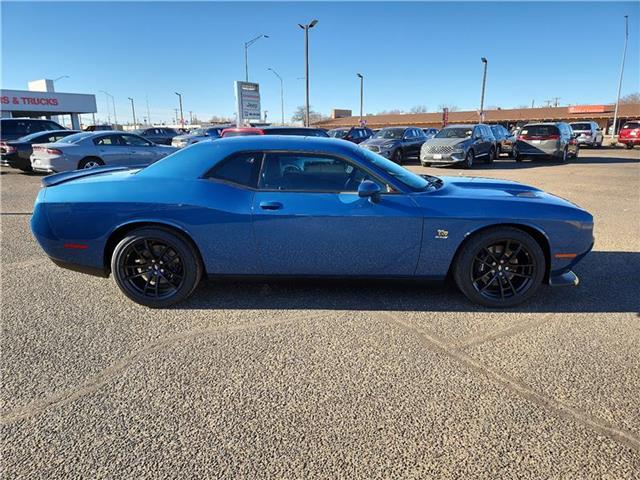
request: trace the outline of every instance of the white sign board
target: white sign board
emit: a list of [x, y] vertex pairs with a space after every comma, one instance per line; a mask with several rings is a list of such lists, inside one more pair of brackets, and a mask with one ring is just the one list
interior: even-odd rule
[[238, 125], [242, 125], [245, 120], [261, 120], [261, 108], [260, 101], [259, 84], [255, 83], [237, 81], [234, 82], [237, 107], [237, 121]]
[[2, 89], [0, 92], [0, 107], [1, 111], [24, 112], [61, 113], [93, 113], [97, 111], [96, 106], [96, 100], [94, 95], [50, 92], [44, 92]]

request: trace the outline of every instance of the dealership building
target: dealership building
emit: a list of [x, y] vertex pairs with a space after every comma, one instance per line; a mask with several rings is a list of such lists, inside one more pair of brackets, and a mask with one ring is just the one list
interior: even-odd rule
[[[523, 125], [529, 122], [555, 122], [559, 121], [572, 122], [592, 120], [598, 123], [604, 130], [613, 124], [615, 104], [607, 105], [579, 105], [564, 107], [553, 107], [485, 110], [484, 123], [495, 124], [501, 124], [507, 127], [511, 125]], [[470, 124], [479, 122], [479, 111], [449, 111], [446, 115], [442, 112], [423, 113], [367, 115], [363, 118], [368, 128], [381, 128], [395, 126], [441, 127], [445, 124]], [[352, 116], [350, 110], [332, 110], [332, 118], [315, 123], [315, 126], [328, 129], [342, 127], [359, 126], [360, 116]], [[628, 120], [640, 118], [640, 104], [620, 104], [618, 114], [618, 127]]]
[[29, 82], [27, 90], [20, 90], [0, 89], [0, 117], [5, 118], [27, 117], [32, 118], [47, 118], [62, 123], [58, 116], [69, 115], [72, 128], [77, 130], [81, 128], [80, 114], [93, 114], [97, 112], [95, 94], [61, 93], [54, 91], [54, 81], [47, 79]]

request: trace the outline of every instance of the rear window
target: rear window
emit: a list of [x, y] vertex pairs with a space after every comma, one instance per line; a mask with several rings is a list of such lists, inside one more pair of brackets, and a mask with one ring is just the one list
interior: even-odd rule
[[591, 130], [591, 125], [588, 123], [571, 123], [570, 126], [571, 126], [573, 130], [580, 130], [578, 131], [585, 130]]
[[640, 122], [628, 122], [624, 124], [622, 128], [625, 129], [639, 129], [640, 127]]
[[224, 138], [230, 137], [243, 136], [247, 136], [260, 135], [260, 133], [259, 132], [251, 131], [246, 131], [242, 132], [236, 131], [229, 131], [224, 133]]
[[559, 135], [559, 129], [554, 125], [528, 125], [523, 128], [521, 132], [522, 135], [535, 136], [542, 136]]
[[64, 128], [54, 122], [38, 120], [30, 120], [3, 120], [0, 124], [0, 128], [3, 134], [9, 136], [23, 136], [28, 134], [50, 130], [64, 130]]

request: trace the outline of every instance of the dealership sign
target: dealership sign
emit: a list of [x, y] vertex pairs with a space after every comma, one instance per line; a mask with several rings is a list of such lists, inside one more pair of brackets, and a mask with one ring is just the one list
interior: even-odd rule
[[604, 113], [612, 110], [612, 106], [606, 105], [577, 105], [573, 106], [568, 106], [568, 113], [576, 114], [579, 113]]
[[19, 90], [10, 90], [2, 89], [0, 92], [0, 107], [1, 111], [20, 112], [65, 113], [92, 113], [97, 112], [95, 96], [86, 94], [59, 93], [51, 92], [42, 92]]
[[261, 108], [260, 101], [259, 84], [255, 83], [237, 81], [234, 82], [237, 107], [237, 121], [238, 125], [243, 124], [245, 120], [261, 120]]

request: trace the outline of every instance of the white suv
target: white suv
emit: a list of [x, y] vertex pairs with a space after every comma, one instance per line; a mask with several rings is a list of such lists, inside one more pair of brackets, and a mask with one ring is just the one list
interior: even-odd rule
[[580, 145], [586, 145], [597, 148], [601, 147], [603, 142], [603, 134], [601, 129], [595, 121], [588, 121], [584, 122], [577, 122], [569, 123], [576, 137], [576, 142]]

